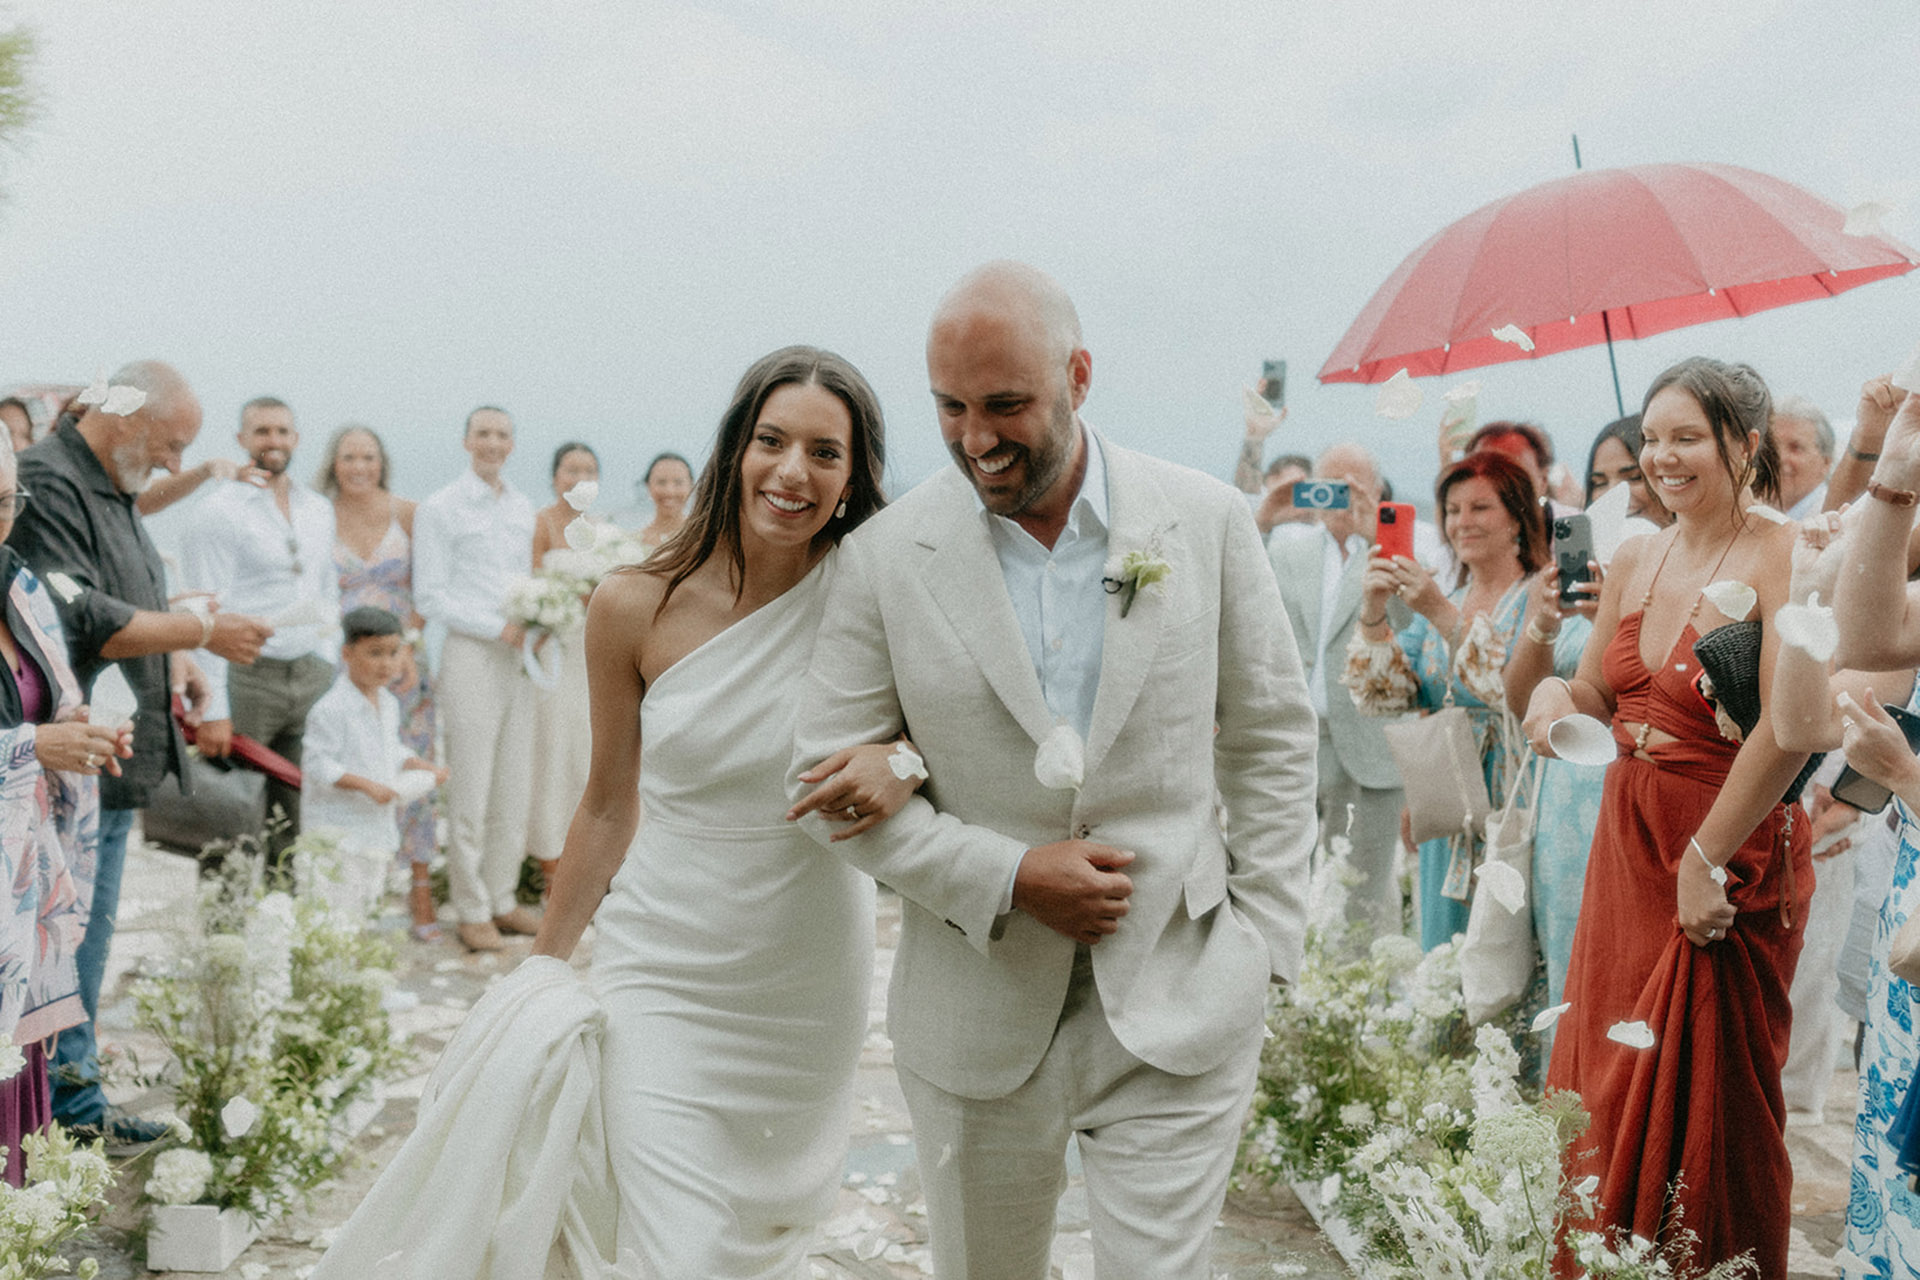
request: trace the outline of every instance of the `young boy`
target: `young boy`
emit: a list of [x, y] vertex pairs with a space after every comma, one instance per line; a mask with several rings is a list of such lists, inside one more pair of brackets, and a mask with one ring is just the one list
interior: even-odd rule
[[397, 676], [401, 665], [402, 623], [391, 611], [359, 606], [343, 616], [342, 671], [307, 716], [302, 765], [303, 830], [333, 834], [340, 840], [338, 868], [321, 870], [315, 888], [331, 902], [357, 918], [370, 913], [378, 900], [386, 868], [399, 849], [394, 790], [403, 769], [431, 772], [436, 784], [446, 782], [448, 771], [411, 755], [399, 739], [399, 703], [386, 686]]

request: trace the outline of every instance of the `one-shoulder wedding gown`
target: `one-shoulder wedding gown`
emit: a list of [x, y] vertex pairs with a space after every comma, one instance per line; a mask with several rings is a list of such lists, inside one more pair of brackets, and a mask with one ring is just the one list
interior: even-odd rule
[[794, 587], [662, 672], [641, 700], [644, 826], [597, 912], [593, 960], [586, 983], [560, 961], [526, 961], [478, 1003], [435, 1067], [414, 1133], [341, 1233], [314, 1278], [590, 1276], [794, 1280], [806, 1274], [805, 1254], [836, 1193], [851, 1120], [853, 1070], [866, 1027], [873, 924], [872, 883], [783, 819], [795, 697], [809, 661], [833, 557]]

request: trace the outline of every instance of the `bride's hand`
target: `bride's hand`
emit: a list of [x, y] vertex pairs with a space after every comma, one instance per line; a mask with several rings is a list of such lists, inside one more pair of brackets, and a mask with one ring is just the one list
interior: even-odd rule
[[802, 782], [818, 784], [786, 814], [790, 822], [816, 810], [826, 820], [847, 824], [830, 838], [835, 843], [869, 831], [901, 809], [924, 780], [919, 776], [898, 777], [890, 760], [901, 747], [912, 753], [911, 743], [905, 741], [871, 744], [840, 750], [798, 776]]

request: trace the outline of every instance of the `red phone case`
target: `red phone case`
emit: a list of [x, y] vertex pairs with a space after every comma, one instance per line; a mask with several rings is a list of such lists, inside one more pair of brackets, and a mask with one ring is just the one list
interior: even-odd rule
[[1377, 525], [1377, 545], [1383, 554], [1414, 559], [1414, 533], [1415, 511], [1411, 504], [1400, 502], [1381, 502], [1380, 507], [1382, 514], [1390, 510], [1394, 513], [1391, 520], [1381, 519]]

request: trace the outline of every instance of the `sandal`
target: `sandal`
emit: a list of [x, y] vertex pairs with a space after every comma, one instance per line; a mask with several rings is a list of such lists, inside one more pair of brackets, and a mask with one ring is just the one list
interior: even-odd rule
[[410, 893], [410, 908], [414, 918], [410, 930], [411, 935], [417, 942], [432, 942], [442, 938], [442, 930], [437, 920], [437, 912], [430, 882], [421, 881], [412, 883]]

